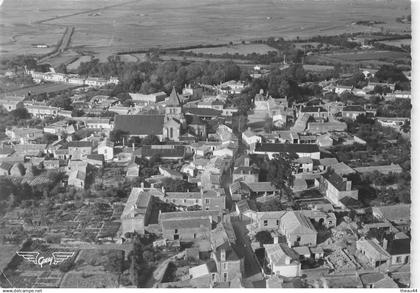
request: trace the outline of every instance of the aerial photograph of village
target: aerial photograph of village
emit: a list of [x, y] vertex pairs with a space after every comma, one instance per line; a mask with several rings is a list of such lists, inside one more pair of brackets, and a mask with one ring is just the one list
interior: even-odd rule
[[1, 0], [0, 5], [0, 287], [7, 293], [16, 288], [201, 288], [395, 288], [406, 291], [413, 287], [411, 264], [411, 115], [412, 29], [410, 0], [43, 0]]

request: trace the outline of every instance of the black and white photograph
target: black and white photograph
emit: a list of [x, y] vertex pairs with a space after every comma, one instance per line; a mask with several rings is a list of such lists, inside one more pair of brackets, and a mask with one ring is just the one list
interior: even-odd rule
[[2, 292], [23, 293], [59, 292], [63, 289], [129, 288], [190, 289], [298, 289], [373, 289], [394, 288], [396, 292], [417, 292], [415, 263], [420, 263], [416, 248], [416, 197], [420, 191], [420, 149], [420, 126], [415, 120], [420, 108], [414, 97], [419, 92], [416, 78], [420, 60], [418, 43], [420, 0], [0, 0], [0, 287]]

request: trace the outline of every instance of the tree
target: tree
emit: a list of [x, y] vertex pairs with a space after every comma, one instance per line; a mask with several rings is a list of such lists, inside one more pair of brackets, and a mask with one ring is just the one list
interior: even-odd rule
[[272, 244], [274, 242], [273, 237], [272, 237], [270, 232], [266, 231], [260, 231], [255, 235], [255, 239], [261, 243], [259, 244]]
[[26, 108], [18, 108], [12, 111], [11, 110], [11, 115], [16, 119], [18, 120], [29, 119], [31, 116], [27, 110]]
[[58, 136], [53, 134], [48, 133], [44, 133], [42, 138], [41, 138], [36, 142], [40, 143], [45, 144], [50, 144], [58, 139]]
[[290, 95], [290, 85], [288, 81], [286, 80], [282, 80], [278, 88], [278, 94], [282, 97], [286, 97]]
[[264, 131], [267, 133], [271, 133], [271, 132], [273, 128], [273, 122], [272, 118], [267, 117], [264, 123]]
[[145, 281], [145, 277], [147, 273], [148, 266], [144, 259], [143, 258], [143, 245], [139, 236], [140, 235], [136, 235], [133, 242], [133, 246], [131, 254], [131, 258], [130, 271], [131, 280], [133, 285], [138, 287]]
[[195, 185], [193, 185], [187, 182], [187, 181], [176, 179], [169, 178], [162, 181], [162, 185], [165, 189], [166, 191], [173, 192], [185, 192], [194, 188]]
[[375, 79], [376, 79], [382, 82], [406, 82], [408, 81], [407, 77], [403, 74], [401, 70], [394, 65], [383, 65], [375, 74]]
[[56, 72], [67, 74], [68, 73], [67, 70], [67, 66], [63, 63], [62, 63], [56, 68]]
[[252, 107], [251, 98], [248, 94], [241, 94], [238, 96], [233, 98], [232, 101], [233, 106], [239, 110], [237, 111], [241, 114], [247, 114], [251, 108]]
[[297, 158], [297, 155], [295, 154], [280, 153], [275, 155], [273, 159], [268, 162], [267, 180], [272, 182], [277, 188], [282, 189], [287, 186], [291, 186], [293, 182], [292, 171], [292, 164], [293, 160]]
[[71, 100], [68, 96], [60, 95], [58, 96], [56, 96], [50, 100], [50, 104], [51, 106], [60, 108], [66, 110], [71, 110], [74, 108], [71, 106], [72, 102]]
[[160, 144], [160, 141], [158, 137], [154, 135], [150, 135], [146, 136], [143, 140], [142, 138], [141, 144], [144, 145], [156, 145]]
[[109, 135], [110, 140], [116, 143], [122, 143], [124, 137], [128, 135], [128, 133], [129, 132], [118, 129], [115, 129], [110, 132], [110, 137]]
[[410, 120], [406, 120], [401, 128], [401, 130], [405, 133], [406, 133], [410, 132], [411, 128], [411, 125]]

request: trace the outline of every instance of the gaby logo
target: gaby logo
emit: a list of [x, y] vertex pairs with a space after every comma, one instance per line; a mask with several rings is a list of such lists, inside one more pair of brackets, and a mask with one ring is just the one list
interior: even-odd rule
[[74, 254], [74, 252], [53, 252], [51, 257], [47, 257], [39, 256], [41, 254], [38, 252], [32, 252], [20, 251], [15, 253], [17, 253], [17, 254], [30, 262], [31, 262], [42, 267], [46, 264], [52, 265], [52, 264], [56, 265], [61, 263], [72, 257]]

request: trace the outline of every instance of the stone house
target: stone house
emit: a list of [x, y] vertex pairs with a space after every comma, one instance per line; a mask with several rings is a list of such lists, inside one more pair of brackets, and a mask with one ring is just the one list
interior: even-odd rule
[[123, 237], [127, 232], [133, 233], [136, 232], [141, 234], [145, 234], [145, 228], [148, 224], [152, 209], [152, 205], [153, 197], [156, 193], [154, 189], [141, 187], [140, 188], [134, 187], [131, 191], [126, 203], [123, 211], [121, 215], [121, 229]]
[[284, 244], [275, 243], [273, 244], [264, 244], [265, 254], [266, 259], [268, 263], [268, 266], [272, 274], [280, 276], [292, 278], [301, 276], [301, 265], [299, 261], [299, 255], [286, 245]]

